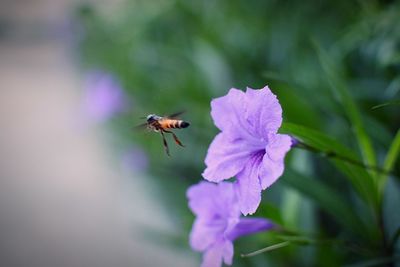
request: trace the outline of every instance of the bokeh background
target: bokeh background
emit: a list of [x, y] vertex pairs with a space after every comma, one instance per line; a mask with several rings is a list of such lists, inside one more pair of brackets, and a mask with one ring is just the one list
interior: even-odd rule
[[[211, 99], [226, 94], [229, 88], [261, 88], [267, 84], [278, 97], [284, 111], [284, 121], [300, 124], [323, 132], [360, 154], [354, 133], [354, 126], [332, 85], [332, 77], [325, 71], [327, 62], [334, 66], [336, 83], [344, 86], [362, 114], [362, 122], [375, 150], [380, 166], [400, 125], [400, 84], [400, 3], [396, 1], [202, 1], [165, 0], [155, 1], [45, 1], [1, 1], [0, 9], [0, 126], [0, 234], [0, 266], [199, 266], [201, 255], [190, 250], [187, 238], [194, 218], [187, 207], [185, 192], [189, 185], [200, 182], [208, 146], [217, 132], [209, 115]], [[263, 202], [256, 215], [270, 218], [291, 230], [320, 238], [343, 242], [294, 245], [250, 258], [241, 258], [239, 254], [250, 252], [281, 241], [273, 232], [241, 238], [235, 244], [234, 266], [398, 266], [398, 241], [390, 251], [380, 241], [393, 238], [400, 225], [400, 194], [398, 161], [389, 178], [382, 205], [383, 223], [379, 231], [385, 236], [367, 242], [346, 228], [322, 206], [317, 194], [304, 190], [295, 179], [314, 180], [338, 194], [363, 221], [371, 221], [371, 229], [380, 227], [344, 175], [323, 157], [303, 150], [295, 149], [286, 157], [287, 173], [263, 194]], [[166, 115], [183, 110], [187, 111], [181, 117], [191, 123], [191, 127], [176, 132], [186, 147], [178, 147], [170, 140], [171, 157], [165, 156], [159, 134], [132, 130], [148, 113]], [[387, 106], [373, 108], [389, 101]]]

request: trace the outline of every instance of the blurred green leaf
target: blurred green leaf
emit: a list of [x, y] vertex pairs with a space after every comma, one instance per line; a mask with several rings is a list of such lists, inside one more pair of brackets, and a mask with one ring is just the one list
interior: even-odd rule
[[391, 247], [395, 247], [400, 237], [400, 226], [396, 231], [392, 238], [391, 237], [390, 243]]
[[297, 191], [293, 190], [285, 190], [282, 194], [282, 201], [280, 207], [281, 205], [282, 213], [282, 217], [284, 221], [284, 226], [290, 229], [300, 229], [300, 215], [304, 215], [302, 208], [302, 200], [301, 202], [302, 197]]
[[283, 221], [280, 209], [270, 203], [266, 202], [263, 202], [262, 205], [260, 205], [256, 212], [254, 216], [257, 217], [263, 217], [267, 218], [272, 221], [276, 223], [276, 224], [283, 225]]
[[385, 229], [385, 235], [389, 245], [392, 248], [396, 248], [399, 240], [400, 230], [400, 213], [398, 212], [399, 208], [400, 198], [400, 186], [399, 182], [391, 177], [390, 176], [386, 183], [382, 203], [382, 223]]
[[307, 177], [302, 174], [291, 169], [286, 169], [285, 174], [282, 178], [284, 182], [310, 199], [327, 213], [331, 215], [336, 221], [344, 226], [344, 227], [361, 236], [365, 236], [366, 228], [363, 222], [356, 215], [349, 205], [346, 202], [338, 193], [317, 179], [312, 179]]
[[349, 179], [351, 183], [365, 201], [370, 204], [376, 209], [378, 201], [377, 193], [373, 179], [365, 169], [368, 166], [360, 166], [358, 157], [356, 156], [354, 152], [337, 141], [318, 131], [307, 128], [306, 127], [290, 123], [283, 123], [281, 130], [282, 133], [286, 133], [291, 135], [310, 147], [317, 149], [317, 151], [313, 151], [330, 158], [337, 168], [341, 170]]
[[285, 241], [289, 241], [295, 244], [300, 245], [331, 245], [335, 243], [340, 243], [340, 241], [335, 239], [336, 240], [330, 239], [322, 239], [314, 238], [306, 236], [285, 235], [284, 235], [277, 235], [276, 238]]
[[342, 77], [342, 74], [339, 69], [332, 60], [327, 53], [318, 43], [314, 42], [314, 45], [316, 49], [319, 60], [331, 86], [340, 102], [343, 106], [355, 132], [356, 137], [365, 162], [370, 165], [375, 166], [376, 164], [376, 159], [374, 150], [371, 142], [364, 128], [361, 116], [359, 111]]
[[397, 261], [400, 260], [400, 255], [396, 255], [398, 256], [388, 257], [384, 257], [380, 258], [372, 259], [365, 261], [353, 264], [342, 266], [345, 267], [365, 267], [384, 266], [393, 266], [389, 264]]
[[[384, 168], [388, 173], [391, 172], [398, 157], [400, 152], [400, 129], [399, 129], [394, 139], [393, 140], [385, 159], [384, 164]], [[388, 175], [382, 175], [380, 176], [379, 185], [379, 193], [383, 193], [384, 188], [388, 177]]]

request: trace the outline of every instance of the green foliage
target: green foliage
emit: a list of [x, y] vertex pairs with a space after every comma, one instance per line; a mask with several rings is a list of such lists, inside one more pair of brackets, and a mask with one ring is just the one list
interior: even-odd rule
[[[400, 153], [400, 129], [399, 129], [391, 144], [384, 161], [383, 167], [384, 165], [384, 170], [390, 173], [392, 170]], [[383, 192], [382, 192], [386, 183], [387, 177], [387, 175], [383, 175], [380, 177], [379, 186], [379, 191], [382, 195]]]
[[358, 216], [347, 204], [340, 194], [324, 184], [316, 178], [311, 179], [298, 172], [288, 169], [282, 179], [286, 183], [297, 190], [305, 196], [309, 198], [319, 206], [326, 212], [330, 214], [336, 221], [343, 225], [343, 227], [362, 237], [367, 237], [367, 228]]
[[373, 178], [364, 169], [375, 169], [376, 166], [363, 165], [352, 151], [333, 139], [317, 131], [301, 126], [288, 123], [284, 123], [281, 129], [281, 132], [290, 134], [301, 141], [299, 145], [301, 148], [301, 145], [306, 149], [320, 154], [331, 159], [340, 171], [341, 171], [346, 175], [364, 200], [373, 207], [377, 207], [378, 200], [377, 197], [377, 193]]
[[[181, 0], [139, 1], [131, 0], [113, 8], [87, 5], [80, 7], [75, 14], [80, 26], [79, 51], [84, 69], [103, 69], [112, 73], [119, 79], [132, 103], [131, 111], [110, 121], [121, 151], [133, 144], [146, 151], [150, 162], [149, 179], [158, 190], [157, 197], [182, 231], [182, 236], [176, 236], [173, 243], [180, 247], [187, 247], [186, 241], [193, 217], [187, 209], [185, 189], [200, 180], [208, 145], [217, 132], [210, 118], [210, 99], [226, 94], [229, 88], [261, 88], [267, 83], [278, 97], [283, 109], [285, 123], [281, 131], [292, 135], [301, 141], [303, 148], [310, 150], [303, 159], [293, 152], [287, 156], [287, 169], [282, 180], [276, 183], [264, 193], [262, 205], [255, 215], [269, 217], [284, 226], [295, 224], [295, 229], [286, 229], [289, 233], [270, 233], [237, 241], [234, 248], [238, 254], [250, 252], [282, 242], [290, 241], [291, 245], [249, 258], [234, 257], [234, 266], [318, 266], [338, 266], [349, 264], [364, 266], [392, 264], [399, 247], [388, 245], [397, 230], [387, 230], [392, 217], [383, 215], [398, 213], [396, 204], [386, 205], [397, 198], [386, 198], [387, 179], [398, 179], [400, 171], [398, 160], [400, 145], [399, 137], [400, 113], [398, 104], [388, 104], [375, 108], [382, 103], [398, 103], [400, 88], [400, 4], [395, 1], [274, 1], [187, 1]], [[167, 114], [181, 110], [188, 110], [182, 117], [192, 123], [190, 128], [176, 132], [187, 148], [176, 147], [170, 140], [172, 158], [163, 153], [161, 137], [155, 134], [132, 132], [130, 127], [143, 122], [139, 118], [150, 113]], [[291, 209], [281, 210], [294, 199], [297, 205], [288, 205]], [[323, 244], [324, 239], [335, 240]], [[397, 188], [399, 183], [390, 183]]]
[[320, 46], [316, 44], [317, 51], [319, 59], [328, 79], [328, 81], [338, 97], [340, 102], [343, 106], [354, 130], [357, 140], [365, 162], [372, 166], [376, 166], [375, 153], [370, 140], [365, 130], [359, 111], [342, 78], [340, 78], [340, 72], [342, 68], [335, 66], [326, 53]]

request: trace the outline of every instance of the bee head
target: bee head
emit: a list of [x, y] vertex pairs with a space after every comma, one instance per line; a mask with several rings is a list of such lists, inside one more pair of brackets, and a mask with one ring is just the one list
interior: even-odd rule
[[155, 114], [151, 114], [146, 117], [147, 122], [149, 122], [149, 123], [154, 121], [156, 116]]

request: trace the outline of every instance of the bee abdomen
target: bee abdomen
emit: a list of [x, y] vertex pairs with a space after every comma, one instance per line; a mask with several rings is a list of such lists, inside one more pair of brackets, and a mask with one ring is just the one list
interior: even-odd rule
[[180, 121], [180, 128], [186, 128], [191, 125], [189, 124], [191, 123], [189, 123], [185, 121]]
[[173, 120], [169, 121], [170, 122], [166, 124], [167, 128], [176, 128], [174, 129], [186, 128], [190, 125], [189, 123], [181, 120]]
[[173, 128], [187, 128], [189, 125], [189, 123], [181, 120], [178, 120], [173, 123]]

